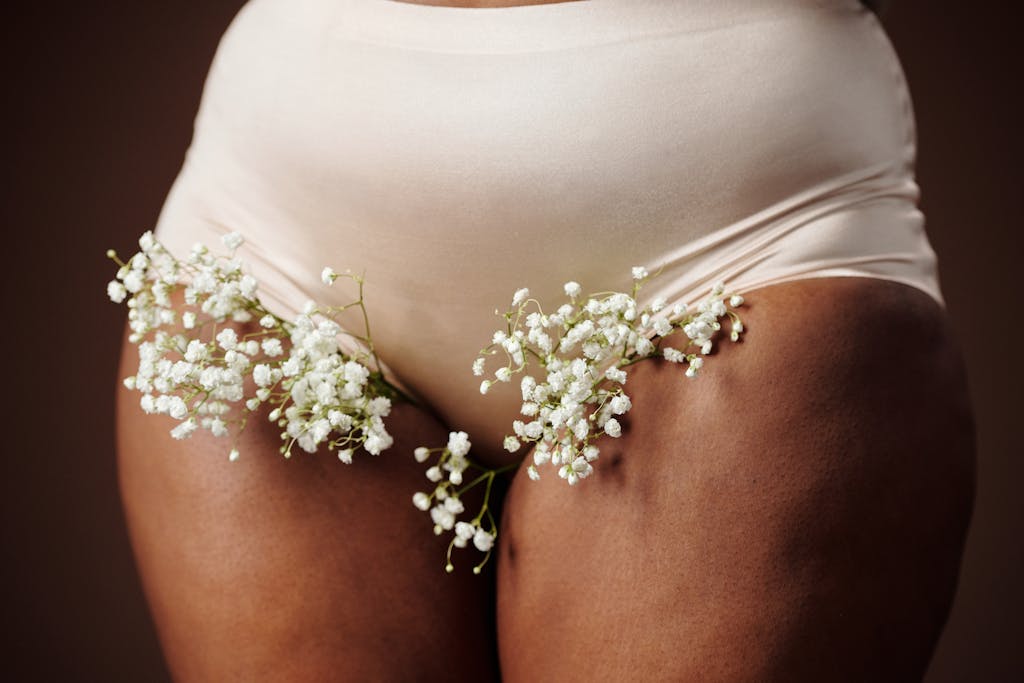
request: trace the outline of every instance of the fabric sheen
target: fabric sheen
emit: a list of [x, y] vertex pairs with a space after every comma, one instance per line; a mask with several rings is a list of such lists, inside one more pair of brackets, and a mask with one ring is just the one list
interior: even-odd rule
[[[221, 41], [206, 84], [191, 146], [157, 224], [157, 237], [182, 257], [196, 240], [218, 247], [220, 235], [237, 230], [248, 240], [239, 252], [260, 282], [260, 296], [269, 308], [291, 318], [307, 299], [342, 304], [355, 292], [342, 281], [330, 289], [318, 280], [323, 265], [362, 274], [374, 341], [391, 377], [422, 398], [456, 429], [498, 442], [518, 410], [518, 387], [495, 387], [495, 396], [480, 397], [469, 365], [503, 320], [494, 315], [520, 286], [553, 308], [563, 302], [562, 283], [576, 279], [587, 291], [630, 290], [630, 266], [644, 265], [655, 275], [640, 296], [693, 303], [721, 278], [735, 292], [806, 277], [863, 276], [897, 281], [919, 288], [942, 304], [934, 254], [927, 239], [914, 174], [916, 135], [911, 101], [900, 63], [877, 18], [857, 0], [591, 0], [499, 8], [455, 8], [379, 0], [250, 0]], [[352, 315], [341, 321], [362, 333], [361, 318]]]

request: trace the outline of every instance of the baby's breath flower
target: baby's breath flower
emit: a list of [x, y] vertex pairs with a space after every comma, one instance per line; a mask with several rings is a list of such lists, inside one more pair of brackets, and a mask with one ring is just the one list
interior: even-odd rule
[[[464, 485], [464, 473], [471, 464], [468, 458], [471, 443], [466, 432], [454, 431], [449, 433], [448, 441], [444, 448], [430, 449], [420, 446], [414, 452], [418, 460], [429, 458], [431, 453], [438, 453], [438, 460], [426, 470], [427, 478], [437, 484], [432, 494], [418, 493], [414, 496], [413, 503], [415, 507], [430, 514], [434, 533], [440, 535], [448, 531], [453, 532], [449, 542], [446, 570], [453, 571], [452, 550], [456, 548], [466, 548], [471, 539], [477, 549], [486, 554], [483, 560], [473, 568], [474, 573], [478, 573], [489, 557], [497, 531], [496, 522], [488, 507], [493, 481], [498, 474], [515, 466], [495, 469], [480, 468], [484, 472]], [[483, 501], [474, 518], [468, 522], [458, 519], [466, 510], [462, 497], [463, 492], [481, 485], [485, 487]], [[436, 502], [431, 507], [431, 498]], [[445, 479], [443, 472], [449, 473]]]
[[486, 552], [491, 550], [495, 537], [494, 535], [481, 528], [476, 529], [476, 530], [472, 540], [475, 547], [482, 552]]
[[454, 546], [459, 547], [466, 547], [468, 541], [473, 539], [476, 533], [476, 527], [469, 523], [461, 521], [457, 521], [454, 528], [455, 532]]
[[[281, 430], [281, 453], [289, 458], [295, 446], [312, 454], [325, 445], [344, 463], [351, 464], [357, 448], [376, 456], [395, 442], [384, 426], [394, 397], [405, 397], [383, 379], [372, 351], [344, 352], [337, 338], [345, 332], [331, 316], [353, 305], [364, 309], [361, 278], [345, 274], [359, 285], [359, 299], [348, 306], [329, 309], [309, 300], [292, 322], [274, 315], [258, 301], [259, 284], [233, 253], [245, 242], [238, 232], [221, 238], [231, 256], [220, 256], [198, 243], [184, 261], [177, 261], [148, 231], [138, 240], [142, 251], [122, 262], [113, 250], [108, 254], [120, 267], [107, 288], [108, 298], [129, 308], [130, 340], [140, 346], [138, 372], [124, 380], [125, 387], [141, 392], [140, 407], [147, 413], [167, 415], [180, 422], [170, 431], [175, 439], [187, 439], [199, 428], [224, 437], [243, 429], [248, 416], [267, 404], [267, 419]], [[729, 336], [736, 341], [745, 328], [730, 308], [744, 303], [740, 294], [726, 294], [724, 283], [717, 283], [692, 316], [681, 302], [665, 313], [669, 303], [659, 296], [645, 308], [636, 297], [649, 273], [644, 266], [632, 268], [632, 291], [585, 296], [578, 282], [566, 282], [563, 289], [570, 301], [546, 313], [525, 287], [514, 292], [505, 330], [498, 330], [472, 365], [473, 375], [484, 376], [486, 360], [495, 354], [505, 358], [491, 379], [482, 380], [479, 391], [485, 395], [494, 382], [509, 382], [519, 372], [523, 420], [515, 420], [502, 445], [509, 453], [531, 445], [532, 461], [525, 470], [530, 480], [540, 478], [539, 467], [552, 466], [571, 486], [592, 475], [602, 439], [621, 437], [620, 418], [633, 407], [624, 389], [629, 365], [651, 356], [687, 364], [686, 376], [695, 377], [722, 326], [718, 319], [729, 316]], [[412, 452], [417, 463], [432, 462], [424, 473], [434, 489], [413, 494], [414, 507], [429, 514], [435, 534], [451, 532], [446, 569], [453, 570], [452, 549], [472, 546], [486, 555], [473, 569], [477, 574], [492, 552], [498, 529], [488, 503], [495, 476], [518, 465], [484, 469], [470, 460], [471, 445], [467, 432], [451, 431], [443, 448], [418, 447]], [[462, 496], [475, 486], [485, 486], [482, 506], [470, 520]], [[662, 348], [661, 339], [682, 330], [688, 345]], [[258, 320], [258, 328], [240, 333], [234, 323]], [[340, 276], [328, 266], [320, 278], [328, 286]], [[179, 307], [171, 304], [177, 291], [186, 303]], [[238, 448], [231, 448], [229, 460], [238, 460]]]
[[171, 436], [176, 439], [187, 439], [194, 433], [198, 425], [195, 418], [189, 418], [178, 425], [171, 430]]
[[244, 239], [239, 232], [231, 232], [222, 236], [222, 242], [228, 249], [234, 251], [244, 243]]
[[663, 357], [670, 362], [678, 363], [682, 363], [686, 361], [686, 355], [677, 349], [673, 348], [665, 348], [662, 352]]
[[620, 384], [624, 384], [626, 380], [627, 376], [626, 372], [619, 368], [614, 367], [606, 370], [605, 375], [609, 380]]
[[270, 357], [277, 357], [282, 355], [284, 351], [281, 340], [276, 338], [268, 338], [263, 340], [261, 344], [263, 352]]
[[230, 350], [234, 348], [237, 343], [237, 334], [232, 328], [225, 328], [216, 337], [218, 343], [221, 348], [225, 350]]
[[430, 511], [431, 517], [435, 524], [435, 533], [439, 534], [444, 530], [450, 530], [454, 527], [456, 519], [454, 514], [442, 504], [433, 507]]
[[620, 415], [625, 414], [632, 406], [629, 396], [624, 394], [620, 394], [612, 397], [608, 404], [609, 408], [613, 414]]
[[[217, 256], [203, 244], [195, 244], [186, 261], [178, 261], [148, 232], [139, 239], [143, 251], [122, 263], [112, 251], [109, 256], [121, 266], [107, 293], [115, 300], [128, 298], [130, 339], [139, 345], [139, 369], [128, 387], [141, 392], [140, 405], [145, 412], [165, 414], [181, 422], [170, 431], [174, 438], [185, 439], [202, 427], [218, 437], [243, 429], [247, 415], [271, 403], [268, 418], [282, 429], [282, 454], [290, 456], [294, 445], [312, 453], [324, 445], [337, 452], [341, 462], [350, 462], [357, 446], [374, 456], [394, 444], [382, 421], [390, 413], [393, 388], [369, 367], [377, 362], [371, 353], [343, 354], [337, 342], [341, 327], [311, 301], [293, 322], [285, 321], [264, 308], [257, 297], [258, 283], [238, 258]], [[258, 319], [260, 330], [242, 337], [228, 321], [242, 322]], [[228, 233], [221, 240], [232, 253], [244, 243], [240, 233]], [[171, 293], [181, 291], [185, 302], [181, 310], [171, 306]], [[164, 330], [180, 319], [185, 332], [172, 334]], [[363, 307], [361, 281], [359, 299], [351, 305]]]
[[635, 345], [635, 353], [640, 357], [645, 357], [650, 355], [654, 352], [655, 348], [654, 344], [650, 340], [645, 337], [639, 337]]
[[128, 292], [124, 285], [120, 281], [114, 280], [107, 284], [107, 293], [109, 298], [115, 303], [122, 303], [127, 296]]
[[[735, 313], [729, 310], [725, 300], [743, 302], [725, 293], [724, 284], [716, 283], [710, 296], [699, 303], [696, 315], [688, 315], [688, 307], [682, 303], [671, 305], [661, 296], [643, 308], [635, 297], [650, 274], [642, 265], [632, 268], [633, 291], [584, 296], [577, 282], [565, 283], [564, 292], [571, 300], [545, 316], [538, 302], [536, 311], [527, 310], [531, 303], [521, 291], [513, 295], [513, 309], [502, 316], [511, 323], [507, 330], [498, 330], [473, 364], [474, 371], [483, 374], [487, 357], [504, 352], [508, 362], [495, 371], [494, 380], [483, 380], [480, 392], [485, 394], [495, 381], [511, 381], [512, 374], [525, 373], [520, 385], [522, 396], [521, 413], [531, 421], [514, 420], [503, 445], [512, 453], [526, 444], [533, 444], [533, 462], [526, 470], [531, 480], [539, 477], [539, 468], [549, 464], [558, 468], [560, 476], [573, 486], [592, 472], [591, 462], [598, 458], [601, 437], [619, 438], [623, 431], [619, 419], [633, 407], [630, 399], [623, 390], [629, 365], [649, 357], [662, 357], [674, 363], [687, 364], [686, 374], [693, 377], [704, 361], [686, 350], [692, 346], [706, 354], [720, 325], [718, 319], [729, 315], [733, 332], [743, 329]], [[682, 329], [690, 342], [685, 348], [662, 347], [661, 340]], [[537, 373], [524, 362], [527, 356], [536, 359], [541, 371]]]
[[660, 318], [653, 322], [653, 328], [656, 334], [663, 337], [672, 333], [672, 325], [666, 318]]

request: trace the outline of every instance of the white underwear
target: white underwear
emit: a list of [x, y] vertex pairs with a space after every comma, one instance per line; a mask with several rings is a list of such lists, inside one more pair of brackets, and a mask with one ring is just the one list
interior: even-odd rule
[[[857, 0], [590, 0], [498, 8], [460, 8], [378, 0], [252, 0], [238, 15], [221, 42], [207, 80], [191, 146], [161, 215], [155, 233], [174, 253], [184, 256], [196, 240], [215, 246], [224, 233], [238, 230], [247, 240], [240, 253], [260, 282], [260, 297], [270, 309], [291, 318], [308, 299], [334, 305], [351, 299], [343, 280], [330, 289], [319, 281], [323, 266], [362, 273], [375, 346], [393, 378], [433, 407], [450, 426], [499, 442], [518, 410], [518, 390], [481, 398], [469, 366], [496, 328], [514, 290], [527, 286], [539, 301], [563, 302], [562, 283], [577, 280], [586, 291], [629, 290], [632, 265], [660, 273], [641, 291], [642, 303], [658, 297], [692, 304], [721, 279], [736, 291], [808, 277], [863, 276], [900, 282], [921, 289], [942, 304], [934, 254], [927, 240], [914, 171], [916, 148], [914, 114], [901, 65], [877, 18]], [[361, 332], [361, 317], [341, 320]]]

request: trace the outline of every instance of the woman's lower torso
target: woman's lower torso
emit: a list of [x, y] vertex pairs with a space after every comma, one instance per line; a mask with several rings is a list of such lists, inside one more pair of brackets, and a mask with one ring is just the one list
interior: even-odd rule
[[[322, 266], [363, 274], [374, 343], [390, 374], [430, 406], [450, 427], [471, 433], [477, 454], [497, 453], [520, 403], [514, 387], [481, 397], [469, 365], [502, 322], [493, 312], [506, 309], [513, 291], [526, 286], [540, 302], [560, 302], [562, 283], [575, 279], [588, 291], [629, 290], [632, 265], [656, 272], [640, 298], [692, 303], [720, 279], [739, 292], [793, 279], [860, 275], [910, 284], [941, 304], [934, 254], [927, 241], [913, 173], [916, 149], [912, 106], [898, 61], [874, 15], [855, 0], [626, 1], [597, 0], [495, 9], [436, 7], [381, 0], [256, 0], [246, 5], [224, 37], [208, 78], [191, 148], [157, 225], [157, 236], [173, 251], [184, 254], [195, 240], [215, 245], [222, 234], [238, 230], [247, 240], [240, 253], [259, 280], [264, 303], [289, 316], [308, 299], [339, 304], [355, 292], [321, 284]], [[343, 321], [361, 333], [358, 317]]]
[[[224, 38], [210, 73], [191, 148], [157, 226], [157, 236], [177, 254], [236, 230], [248, 240], [241, 250], [272, 310], [294, 315], [308, 298], [331, 304], [349, 297], [319, 281], [323, 265], [363, 274], [375, 346], [393, 377], [422, 398], [427, 410], [398, 403], [389, 419], [396, 450], [344, 466], [331, 457], [280, 458], [275, 425], [253, 422], [242, 437], [243, 459], [229, 464], [215, 438], [201, 432], [185, 443], [169, 439], [170, 418], [141, 414], [136, 396], [121, 387], [119, 421], [120, 476], [133, 543], [166, 656], [175, 675], [187, 680], [871, 680], [920, 677], [951, 600], [970, 500], [970, 412], [917, 199], [913, 113], [900, 66], [875, 17], [852, 0], [591, 0], [495, 10], [422, 6], [382, 0], [256, 0], [245, 7]], [[409, 498], [426, 480], [410, 452], [417, 444], [441, 445], [449, 428], [469, 431], [476, 456], [508, 463], [499, 446], [519, 408], [518, 391], [479, 393], [470, 365], [517, 288], [528, 287], [541, 302], [560, 300], [564, 281], [577, 280], [588, 290], [627, 290], [636, 264], [656, 273], [641, 295], [691, 303], [720, 279], [747, 295], [745, 340], [720, 346], [697, 381], [685, 381], [676, 365], [654, 361], [634, 366], [627, 388], [634, 401], [622, 438], [606, 444], [593, 477], [569, 491], [556, 476], [533, 482], [518, 472], [502, 509], [496, 574], [470, 575], [473, 560], [459, 554], [454, 576], [442, 572], [445, 545]], [[121, 373], [132, 372], [138, 360], [127, 346]]]

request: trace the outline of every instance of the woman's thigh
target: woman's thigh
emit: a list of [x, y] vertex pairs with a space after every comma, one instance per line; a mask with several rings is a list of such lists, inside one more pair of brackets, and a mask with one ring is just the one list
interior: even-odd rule
[[[485, 681], [497, 678], [493, 617], [493, 573], [477, 577], [462, 568], [453, 575], [444, 573], [445, 542], [433, 536], [429, 519], [411, 505], [411, 494], [428, 483], [411, 453], [417, 445], [445, 443], [447, 433], [436, 421], [409, 405], [396, 405], [387, 423], [396, 443], [379, 457], [357, 452], [354, 463], [346, 466], [325, 450], [313, 456], [300, 451], [287, 460], [279, 454], [279, 431], [266, 421], [250, 422], [240, 441], [241, 459], [228, 462], [229, 441], [200, 432], [184, 442], [170, 438], [171, 418], [142, 414], [136, 393], [120, 388], [118, 398], [118, 445], [121, 486], [133, 545], [165, 654], [176, 679], [186, 681], [270, 680], [277, 681], [377, 680], [382, 681], [452, 680]], [[135, 347], [125, 344], [121, 376], [134, 374], [138, 361]]]
[[741, 343], [722, 342], [697, 379], [687, 380], [679, 367], [648, 360], [632, 368], [626, 388], [634, 403], [623, 437], [603, 443], [595, 474], [571, 489], [550, 473], [535, 483], [519, 472], [506, 499], [498, 572], [499, 649], [504, 680], [850, 680], [919, 679], [947, 615], [973, 496], [973, 426], [959, 354], [940, 310], [926, 295], [902, 285], [857, 277], [786, 283], [749, 292], [744, 312], [747, 330]]

